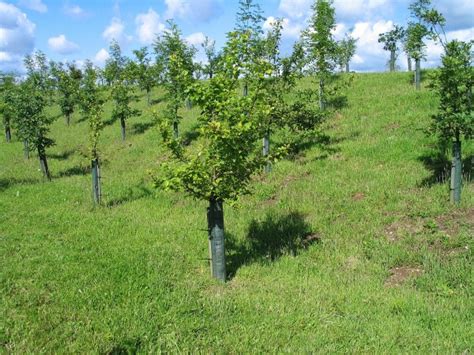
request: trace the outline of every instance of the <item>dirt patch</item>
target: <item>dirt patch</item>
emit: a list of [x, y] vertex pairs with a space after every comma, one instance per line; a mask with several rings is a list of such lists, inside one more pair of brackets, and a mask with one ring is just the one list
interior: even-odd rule
[[384, 233], [387, 238], [390, 242], [395, 242], [401, 239], [407, 235], [414, 235], [420, 233], [424, 230], [425, 223], [423, 219], [419, 218], [414, 219], [405, 217], [392, 223], [386, 227]]
[[401, 266], [399, 267], [395, 267], [390, 270], [391, 275], [387, 279], [385, 282], [385, 287], [393, 287], [400, 286], [408, 280], [420, 276], [425, 271], [421, 267], [405, 266]]
[[435, 221], [440, 231], [444, 232], [447, 236], [455, 236], [459, 234], [461, 227], [467, 226], [468, 231], [474, 236], [474, 208], [469, 208], [467, 209], [463, 209], [457, 210], [447, 214], [441, 215], [435, 218]]
[[396, 130], [400, 128], [400, 124], [398, 123], [392, 123], [385, 126], [386, 129], [391, 131]]
[[352, 197], [352, 200], [356, 201], [360, 201], [364, 199], [365, 199], [365, 194], [361, 192], [359, 192], [355, 193]]
[[304, 237], [302, 241], [302, 244], [304, 248], [308, 248], [311, 245], [315, 243], [320, 243], [322, 239], [322, 236], [318, 233], [310, 233]]
[[262, 202], [263, 205], [266, 206], [272, 206], [278, 203], [278, 199], [276, 195], [272, 195], [270, 198], [263, 201]]

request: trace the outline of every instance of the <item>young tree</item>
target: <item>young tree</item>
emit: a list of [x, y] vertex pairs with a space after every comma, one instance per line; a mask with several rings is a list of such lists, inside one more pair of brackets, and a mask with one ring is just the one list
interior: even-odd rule
[[408, 26], [407, 31], [407, 38], [406, 47], [408, 51], [410, 58], [413, 58], [415, 61], [415, 80], [414, 80], [416, 89], [420, 91], [421, 83], [421, 60], [426, 57], [425, 49], [426, 47], [424, 40], [429, 34], [428, 29], [423, 24], [419, 23], [415, 23], [411, 22]]
[[435, 87], [439, 95], [440, 99], [438, 114], [433, 116], [434, 120], [432, 127], [434, 132], [438, 134], [443, 141], [452, 141], [452, 150], [453, 154], [451, 174], [451, 201], [459, 205], [461, 198], [462, 168], [461, 142], [463, 137], [467, 140], [472, 138], [474, 134], [474, 113], [472, 109], [472, 89], [474, 81], [474, 73], [472, 57], [472, 51], [474, 40], [468, 43], [455, 40], [445, 44], [445, 52], [442, 57], [442, 65], [438, 74], [437, 74]]
[[21, 84], [18, 92], [16, 105], [18, 114], [18, 135], [26, 142], [28, 142], [28, 147], [34, 146], [37, 151], [40, 163], [40, 167], [44, 177], [51, 181], [51, 175], [49, 169], [47, 160], [46, 149], [54, 144], [53, 140], [47, 137], [49, 130], [49, 125], [54, 121], [43, 112], [46, 105], [46, 100], [45, 95], [41, 87], [41, 78], [39, 72], [31, 72], [26, 81]]
[[162, 175], [155, 178], [156, 184], [164, 189], [181, 190], [196, 198], [208, 201], [207, 219], [208, 223], [211, 265], [212, 276], [224, 282], [226, 278], [224, 237], [224, 222], [223, 207], [224, 201], [231, 201], [247, 191], [251, 176], [263, 166], [264, 161], [260, 152], [259, 143], [262, 136], [261, 123], [271, 108], [261, 91], [265, 88], [265, 74], [269, 69], [269, 63], [262, 61], [251, 67], [253, 87], [247, 96], [238, 95], [237, 89], [240, 85], [239, 79], [245, 66], [242, 60], [240, 47], [248, 45], [249, 35], [235, 32], [230, 34], [228, 42], [223, 51], [221, 64], [218, 70], [208, 82], [195, 82], [188, 91], [203, 110], [199, 116], [200, 138], [192, 150], [187, 150], [171, 133], [168, 124], [162, 125], [163, 138], [173, 153], [173, 161], [163, 164]]
[[353, 38], [349, 33], [346, 33], [344, 38], [338, 42], [338, 46], [337, 61], [340, 68], [341, 72], [345, 70], [346, 74], [350, 72], [349, 67], [350, 62], [353, 56], [355, 55], [357, 47], [357, 39]]
[[16, 105], [16, 89], [15, 78], [11, 75], [0, 75], [0, 113], [3, 118], [3, 126], [4, 124], [6, 142], [11, 142], [11, 128], [17, 116]]
[[312, 13], [309, 26], [303, 34], [305, 41], [308, 59], [312, 70], [316, 72], [317, 77], [319, 80], [319, 105], [321, 109], [325, 109], [326, 103], [325, 82], [329, 79], [335, 66], [334, 58], [336, 57], [337, 49], [337, 45], [332, 33], [335, 27], [335, 11], [333, 6], [332, 0], [316, 0], [312, 7]]
[[120, 46], [117, 41], [113, 40], [109, 46], [109, 50], [110, 58], [106, 62], [103, 73], [104, 78], [108, 86], [112, 86], [114, 82], [120, 79], [121, 74], [125, 67], [127, 63], [127, 58], [123, 56], [121, 50]]
[[161, 37], [157, 37], [154, 44], [154, 49], [157, 59], [157, 65], [161, 70], [163, 78], [163, 83], [166, 90], [167, 106], [165, 113], [166, 120], [173, 128], [174, 135], [177, 137], [179, 134], [178, 126], [181, 118], [178, 113], [180, 107], [187, 97], [186, 91], [189, 87], [194, 82], [193, 73], [194, 66], [193, 59], [195, 52], [195, 48], [186, 44], [177, 25], [173, 21], [168, 21], [168, 28]]
[[80, 70], [76, 68], [74, 64], [67, 64], [67, 68], [65, 68], [61, 65], [57, 65], [54, 71], [57, 78], [57, 85], [58, 93], [60, 94], [59, 99], [59, 104], [62, 112], [65, 117], [67, 126], [68, 125], [69, 127], [70, 123], [71, 116], [74, 112], [78, 99], [80, 80], [81, 75]]
[[203, 49], [207, 59], [207, 63], [204, 67], [203, 70], [204, 74], [208, 76], [209, 79], [212, 79], [214, 72], [216, 71], [216, 67], [219, 60], [219, 55], [216, 51], [215, 45], [215, 41], [206, 36], [205, 40], [202, 44]]
[[398, 44], [405, 36], [405, 31], [402, 26], [394, 25], [393, 29], [387, 32], [379, 34], [378, 42], [384, 44], [384, 50], [390, 51], [389, 67], [391, 72], [395, 71], [396, 67], [396, 61], [399, 48]]
[[125, 141], [126, 137], [126, 121], [131, 117], [140, 115], [140, 111], [131, 107], [132, 103], [138, 101], [138, 96], [134, 92], [134, 88], [131, 84], [132, 73], [129, 68], [125, 68], [120, 74], [119, 78], [112, 83], [111, 96], [113, 99], [115, 104], [112, 111], [112, 119], [120, 121], [122, 140]]
[[[248, 34], [249, 39], [245, 45], [240, 50], [242, 58], [243, 67], [241, 69], [246, 67], [246, 64], [257, 60], [263, 56], [263, 30], [262, 26], [265, 19], [262, 14], [264, 14], [259, 4], [254, 2], [254, 0], [239, 0], [239, 9], [237, 13], [236, 24], [236, 31], [242, 34]], [[243, 94], [244, 96], [248, 94], [248, 78], [252, 74], [244, 71], [242, 73], [244, 85], [243, 88]]]
[[103, 128], [102, 113], [102, 108], [104, 101], [100, 88], [97, 85], [97, 71], [90, 61], [86, 61], [85, 66], [84, 74], [81, 87], [81, 107], [84, 117], [89, 123], [89, 148], [92, 172], [92, 196], [95, 204], [100, 204], [101, 200], [100, 166], [100, 162], [98, 148], [98, 144], [100, 133]]
[[150, 64], [150, 59], [148, 56], [148, 51], [147, 47], [143, 47], [138, 50], [133, 51], [136, 61], [131, 63], [134, 77], [137, 81], [140, 88], [146, 92], [147, 98], [147, 104], [151, 106], [151, 98], [150, 96], [152, 88], [156, 85], [156, 68]]

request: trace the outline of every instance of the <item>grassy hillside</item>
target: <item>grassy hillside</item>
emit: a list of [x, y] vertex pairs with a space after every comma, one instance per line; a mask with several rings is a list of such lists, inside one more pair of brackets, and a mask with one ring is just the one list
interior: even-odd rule
[[[53, 182], [42, 182], [36, 155], [25, 162], [20, 142], [0, 144], [0, 264], [1, 286], [0, 341], [4, 351], [17, 353], [40, 352], [96, 352], [107, 353], [173, 351], [265, 352], [272, 351], [369, 352], [465, 352], [474, 350], [473, 252], [474, 218], [474, 183], [465, 182], [461, 208], [450, 206], [448, 184], [438, 182], [443, 161], [437, 155], [435, 140], [424, 135], [438, 102], [432, 93], [424, 89], [418, 94], [410, 87], [407, 73], [357, 75], [348, 97], [348, 104], [325, 126], [330, 141], [324, 146], [313, 146], [295, 158], [278, 162], [270, 175], [256, 177], [252, 195], [243, 197], [235, 207], [225, 205], [229, 279], [225, 285], [212, 280], [209, 274], [205, 204], [178, 194], [153, 190], [149, 173], [164, 156], [159, 135], [142, 100], [143, 115], [129, 122], [127, 143], [121, 143], [119, 122], [107, 125], [101, 140], [104, 207], [94, 209], [91, 203], [91, 180], [86, 157], [87, 124], [75, 113], [71, 127], [66, 127], [62, 116], [54, 123], [51, 134], [58, 142], [49, 152]], [[197, 110], [185, 111], [182, 132], [191, 137]], [[472, 168], [474, 143], [463, 145], [466, 171]], [[154, 106], [162, 110], [163, 102]]]

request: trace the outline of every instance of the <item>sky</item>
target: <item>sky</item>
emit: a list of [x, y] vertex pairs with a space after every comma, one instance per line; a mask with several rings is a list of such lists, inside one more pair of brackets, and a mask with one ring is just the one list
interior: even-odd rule
[[[36, 49], [45, 52], [48, 58], [57, 61], [83, 63], [85, 59], [91, 59], [97, 66], [103, 66], [108, 57], [108, 48], [111, 40], [117, 40], [127, 56], [135, 49], [152, 45], [153, 41], [166, 27], [166, 20], [173, 18], [178, 25], [187, 41], [199, 48], [206, 35], [215, 40], [218, 48], [224, 45], [227, 33], [235, 28], [235, 16], [238, 6], [238, 0], [9, 0], [0, 0], [0, 71], [23, 71], [22, 58]], [[334, 35], [339, 40], [347, 33], [358, 39], [356, 53], [351, 62], [351, 71], [385, 71], [389, 55], [377, 41], [379, 33], [389, 31], [394, 24], [405, 25], [409, 19], [408, 6], [412, 0], [334, 0], [337, 24]], [[282, 52], [287, 55], [303, 29], [307, 26], [312, 0], [255, 0], [261, 7], [265, 18], [264, 29], [268, 29], [273, 18], [282, 18], [284, 24], [282, 46]], [[432, 0], [433, 5], [448, 19], [446, 27], [448, 39], [474, 40], [474, 0]], [[442, 48], [434, 43], [428, 43], [427, 56], [424, 67], [438, 66]], [[406, 58], [401, 52], [397, 63], [401, 71], [407, 67]], [[197, 55], [196, 61], [204, 61], [202, 50]]]

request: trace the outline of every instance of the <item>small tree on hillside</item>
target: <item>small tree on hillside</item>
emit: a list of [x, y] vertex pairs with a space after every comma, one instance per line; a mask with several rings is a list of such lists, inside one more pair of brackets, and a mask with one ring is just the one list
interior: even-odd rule
[[378, 42], [384, 44], [383, 49], [390, 52], [390, 56], [389, 63], [390, 72], [394, 72], [396, 68], [396, 61], [399, 48], [398, 45], [401, 40], [405, 37], [405, 31], [402, 26], [394, 25], [393, 29], [387, 32], [379, 34]]
[[147, 47], [143, 47], [138, 50], [134, 50], [133, 52], [135, 56], [135, 62], [131, 63], [131, 67], [133, 72], [133, 76], [137, 81], [140, 88], [146, 92], [147, 98], [147, 104], [151, 106], [151, 97], [150, 97], [152, 88], [156, 85], [156, 68], [150, 64], [150, 59], [148, 56], [148, 51]]
[[2, 117], [5, 133], [6, 142], [11, 142], [11, 128], [17, 116], [16, 103], [16, 89], [15, 78], [11, 75], [0, 75], [0, 113]]
[[196, 198], [206, 200], [209, 204], [207, 215], [212, 275], [223, 282], [226, 278], [224, 238], [224, 222], [223, 207], [224, 201], [231, 201], [247, 191], [251, 176], [263, 166], [264, 162], [261, 155], [259, 142], [262, 136], [260, 123], [271, 109], [262, 92], [265, 86], [265, 74], [269, 69], [269, 63], [263, 61], [251, 68], [253, 88], [246, 96], [239, 95], [236, 90], [240, 85], [241, 68], [245, 66], [242, 62], [240, 47], [248, 45], [249, 34], [231, 33], [227, 44], [223, 51], [221, 63], [218, 70], [208, 82], [195, 82], [189, 91], [195, 101], [203, 110], [199, 117], [200, 135], [198, 142], [189, 151], [168, 132], [164, 131], [163, 138], [172, 152], [175, 159], [171, 162], [162, 165], [163, 175], [156, 178], [156, 184], [166, 189], [181, 190]]
[[[239, 0], [239, 9], [237, 13], [236, 24], [236, 31], [242, 34], [246, 34], [249, 38], [249, 39], [244, 46], [240, 48], [240, 54], [242, 58], [242, 66], [241, 70], [246, 68], [247, 64], [257, 60], [263, 56], [263, 29], [262, 25], [265, 20], [260, 5], [252, 0]], [[248, 94], [248, 79], [252, 74], [245, 71], [245, 69], [242, 73], [244, 85], [243, 88], [243, 96]]]
[[97, 71], [91, 62], [87, 61], [85, 64], [84, 74], [81, 86], [81, 99], [80, 104], [83, 116], [89, 123], [89, 148], [92, 172], [92, 194], [94, 203], [100, 204], [101, 198], [100, 167], [100, 162], [98, 148], [98, 144], [100, 133], [103, 128], [102, 113], [102, 108], [104, 101], [101, 90], [97, 85]]
[[108, 86], [112, 86], [114, 82], [120, 79], [121, 74], [125, 67], [127, 63], [127, 58], [123, 56], [120, 46], [117, 41], [113, 40], [109, 46], [109, 50], [110, 58], [106, 62], [103, 73], [104, 78]]
[[472, 55], [472, 51], [474, 40], [468, 43], [455, 40], [444, 44], [445, 52], [442, 57], [442, 65], [439, 72], [436, 77], [435, 87], [440, 97], [440, 102], [438, 114], [433, 116], [434, 120], [432, 127], [434, 132], [437, 133], [442, 141], [452, 141], [452, 149], [453, 155], [451, 173], [451, 201], [459, 205], [461, 198], [462, 168], [461, 142], [463, 137], [467, 140], [472, 138], [474, 134], [474, 113], [472, 109], [472, 89], [474, 81], [474, 73]]
[[419, 23], [415, 23], [411, 22], [408, 26], [407, 31], [407, 38], [406, 47], [410, 57], [415, 60], [415, 80], [414, 80], [416, 89], [419, 90], [421, 86], [421, 60], [427, 56], [425, 52], [426, 46], [424, 40], [429, 34], [428, 29], [423, 24]]
[[37, 151], [40, 163], [40, 167], [44, 177], [51, 181], [51, 175], [49, 169], [47, 160], [46, 149], [54, 144], [54, 141], [48, 137], [49, 127], [53, 120], [45, 114], [44, 109], [46, 105], [46, 100], [45, 95], [40, 85], [41, 81], [40, 75], [35, 72], [31, 72], [27, 80], [21, 84], [18, 92], [16, 105], [18, 114], [18, 133], [21, 139], [28, 143], [28, 149], [33, 146]]
[[140, 114], [139, 110], [132, 108], [131, 104], [138, 101], [138, 96], [134, 92], [134, 88], [132, 82], [133, 73], [131, 71], [129, 66], [122, 71], [121, 72], [118, 79], [114, 81], [111, 91], [111, 96], [113, 99], [115, 104], [112, 111], [112, 119], [120, 121], [122, 140], [125, 141], [126, 135], [126, 121], [133, 116], [137, 116]]
[[212, 79], [213, 76], [215, 71], [216, 71], [216, 67], [219, 60], [219, 55], [216, 51], [215, 45], [215, 41], [206, 36], [205, 40], [202, 44], [203, 49], [207, 59], [207, 63], [204, 67], [203, 70], [204, 74], [208, 76], [209, 79]]
[[64, 68], [62, 65], [57, 67], [56, 71], [57, 81], [57, 86], [59, 94], [59, 105], [64, 116], [66, 120], [66, 123], [69, 127], [70, 123], [71, 115], [74, 113], [75, 107], [78, 101], [79, 90], [80, 80], [81, 75], [80, 70], [76, 68], [73, 64], [67, 64], [67, 68]]
[[346, 74], [350, 72], [349, 64], [350, 65], [351, 58], [355, 55], [357, 47], [357, 39], [353, 38], [348, 32], [345, 36], [341, 41], [338, 42], [337, 59], [338, 64], [340, 68], [341, 72], [345, 70]]
[[193, 59], [195, 52], [195, 48], [186, 44], [185, 40], [181, 37], [181, 32], [174, 22], [168, 20], [168, 28], [160, 38], [158, 36], [154, 44], [154, 48], [157, 59], [157, 66], [162, 70], [163, 84], [166, 90], [167, 106], [165, 113], [165, 117], [168, 122], [173, 128], [174, 135], [177, 137], [179, 134], [178, 126], [181, 118], [177, 112], [187, 97], [186, 91], [189, 87], [194, 82], [193, 73], [194, 66]]
[[333, 5], [332, 0], [316, 0], [312, 7], [312, 13], [309, 26], [303, 34], [309, 63], [311, 70], [315, 72], [319, 82], [319, 105], [322, 110], [326, 105], [325, 83], [331, 76], [335, 66], [335, 61], [337, 50], [337, 45], [332, 33], [335, 28], [335, 11]]

